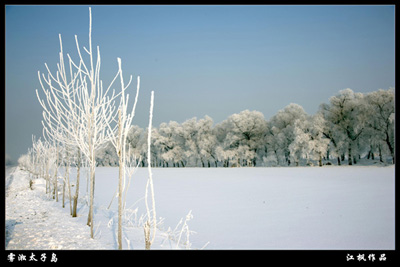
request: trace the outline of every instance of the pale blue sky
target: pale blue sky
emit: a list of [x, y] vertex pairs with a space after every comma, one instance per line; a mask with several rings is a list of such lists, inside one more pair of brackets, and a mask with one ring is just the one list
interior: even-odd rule
[[[150, 91], [155, 90], [154, 126], [173, 120], [181, 122], [193, 117], [201, 118], [208, 114], [217, 124], [231, 115], [246, 109], [261, 111], [267, 120], [291, 102], [299, 104], [310, 114], [314, 114], [322, 102], [326, 102], [341, 89], [350, 88], [357, 92], [368, 92], [395, 86], [394, 61], [395, 49], [394, 6], [268, 6], [202, 6], [134, 6], [92, 6], [93, 25], [92, 44], [100, 46], [102, 58], [102, 81], [107, 84], [117, 71], [117, 57], [121, 57], [124, 74], [140, 75], [142, 85], [134, 123], [142, 127], [147, 127]], [[76, 54], [74, 35], [77, 34], [81, 44], [87, 46], [89, 13], [87, 5], [75, 6], [6, 6], [6, 152], [15, 160], [31, 146], [31, 135], [41, 136], [41, 108], [35, 96], [35, 89], [40, 89], [36, 71], [45, 71], [45, 61], [54, 71], [58, 58], [59, 46], [58, 33], [62, 34], [65, 53]]]

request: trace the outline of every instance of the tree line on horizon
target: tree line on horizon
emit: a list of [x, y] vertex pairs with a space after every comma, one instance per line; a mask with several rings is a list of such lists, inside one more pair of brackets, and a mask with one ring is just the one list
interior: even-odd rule
[[[206, 115], [203, 119], [192, 118], [180, 123], [173, 121], [166, 123], [161, 123], [158, 128], [153, 128], [152, 132], [151, 155], [153, 167], [225, 167], [256, 166], [294, 166], [331, 164], [342, 165], [345, 161], [349, 165], [357, 164], [361, 158], [365, 158], [382, 162], [394, 163], [394, 120], [395, 116], [394, 103], [394, 87], [387, 90], [382, 89], [369, 93], [357, 93], [349, 89], [342, 90], [336, 95], [331, 97], [328, 103], [321, 104], [318, 111], [315, 115], [308, 115], [300, 105], [292, 103], [276, 113], [270, 120], [266, 120], [261, 112], [245, 110], [237, 114], [233, 114], [220, 123], [214, 125], [213, 119]], [[147, 166], [147, 130], [132, 124], [127, 136], [127, 149], [129, 155], [141, 166]], [[96, 159], [98, 166], [118, 166], [118, 156], [109, 141], [96, 153]]]

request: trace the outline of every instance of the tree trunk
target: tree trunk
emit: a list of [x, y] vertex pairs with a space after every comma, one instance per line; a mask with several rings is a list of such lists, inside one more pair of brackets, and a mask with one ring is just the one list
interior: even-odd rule
[[275, 156], [277, 161], [277, 165], [280, 166], [279, 158], [278, 155], [277, 150], [274, 150]]
[[[124, 162], [124, 157], [122, 149], [123, 149], [122, 135], [121, 118], [121, 110], [119, 110], [118, 132], [119, 144], [120, 145], [118, 153], [119, 159], [119, 171], [118, 200], [118, 249], [121, 250], [122, 248], [122, 190], [123, 182]], [[151, 164], [150, 161], [149, 164]]]
[[[66, 145], [66, 175], [65, 173], [68, 189], [69, 200], [70, 208], [70, 213], [72, 216], [72, 204], [71, 189], [69, 175], [70, 167], [69, 154]], [[65, 185], [65, 180], [64, 183]]]
[[78, 157], [77, 162], [78, 160], [77, 169], [76, 187], [76, 188], [73, 205], [72, 217], [77, 217], [77, 205], [79, 193], [79, 187], [80, 175], [81, 159], [81, 155], [79, 147], [78, 149]]
[[371, 144], [371, 152], [370, 150], [371, 155], [371, 159], [374, 160], [375, 159], [374, 154], [373, 148]]
[[91, 234], [91, 238], [94, 238], [94, 213], [93, 215], [94, 209], [94, 196], [95, 178], [95, 167], [93, 162], [93, 166], [91, 169], [91, 174], [90, 181], [91, 179], [90, 197], [90, 220]]
[[93, 230], [94, 226], [94, 220], [93, 209], [94, 197], [95, 177], [95, 165], [94, 150], [91, 150], [91, 153], [89, 161], [90, 161], [90, 196], [89, 211], [87, 225], [91, 226], [90, 227], [90, 232], [91, 238], [94, 238], [94, 234]]
[[390, 142], [390, 140], [389, 135], [387, 130], [386, 132], [386, 136], [385, 140], [391, 154], [392, 160], [393, 165], [394, 163], [394, 149]]
[[348, 165], [353, 165], [352, 160], [352, 152], [351, 145], [350, 143], [348, 150]]
[[[122, 197], [123, 175], [124, 168], [123, 165], [123, 161], [121, 157], [120, 156], [119, 165], [119, 183], [118, 188], [119, 192], [118, 195], [118, 249], [122, 250]], [[121, 151], [118, 152], [121, 153]]]
[[62, 195], [62, 208], [65, 208], [65, 183], [66, 185], [65, 180], [65, 176], [63, 180]]
[[45, 182], [46, 192], [46, 196], [49, 192], [49, 182], [46, 176], [45, 180], [46, 184]]
[[49, 175], [48, 160], [46, 163], [46, 171], [45, 175], [46, 179], [45, 177], [46, 181], [46, 193], [48, 193], [49, 198], [51, 195], [51, 184]]
[[145, 248], [146, 250], [150, 250], [151, 246], [150, 235], [150, 225], [149, 221], [147, 221], [144, 227], [145, 243]]
[[68, 162], [67, 170], [66, 173], [68, 190], [69, 197], [70, 211], [71, 216], [72, 214], [72, 203], [71, 188], [69, 176], [69, 169], [70, 167]]
[[62, 197], [62, 207], [65, 208], [65, 190], [66, 180], [66, 176], [64, 176], [63, 181], [63, 187], [62, 192], [63, 190]]
[[[58, 163], [58, 145], [57, 143], [56, 150], [56, 162], [55, 175], [54, 188], [53, 195], [55, 195], [56, 202], [58, 202], [58, 179], [57, 175]], [[53, 198], [54, 200], [54, 197]]]

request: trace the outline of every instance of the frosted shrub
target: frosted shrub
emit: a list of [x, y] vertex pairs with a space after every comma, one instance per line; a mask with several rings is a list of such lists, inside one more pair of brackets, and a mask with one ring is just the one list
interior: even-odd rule
[[191, 209], [188, 214], [185, 216], [185, 220], [184, 221], [182, 217], [176, 226], [173, 230], [169, 227], [167, 231], [168, 239], [172, 240], [172, 241], [176, 242], [176, 247], [174, 248], [178, 248], [181, 246], [187, 249], [191, 248], [190, 238], [189, 240], [191, 234], [195, 233], [196, 232], [190, 230], [188, 225], [188, 221], [190, 221], [193, 217]]

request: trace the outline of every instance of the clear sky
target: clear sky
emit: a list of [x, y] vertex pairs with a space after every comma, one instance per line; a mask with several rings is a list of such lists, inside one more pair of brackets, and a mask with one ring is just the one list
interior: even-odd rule
[[[395, 86], [395, 53], [394, 6], [308, 6], [260, 6], [256, 5], [220, 6], [195, 5], [183, 6], [101, 6], [93, 5], [92, 9], [93, 23], [92, 41], [94, 46], [99, 45], [102, 59], [101, 72], [103, 83], [108, 84], [117, 71], [117, 57], [121, 57], [124, 75], [141, 76], [141, 89], [134, 123], [144, 128], [148, 125], [150, 91], [155, 90], [153, 126], [158, 127], [160, 123], [173, 120], [181, 122], [193, 117], [201, 118], [208, 114], [217, 124], [232, 114], [246, 109], [261, 111], [267, 120], [290, 103], [296, 103], [302, 106], [308, 114], [315, 114], [320, 104], [329, 101], [329, 97], [337, 94], [339, 90], [350, 88], [357, 92], [369, 92]], [[81, 46], [88, 46], [89, 11], [87, 6], [5, 6], [6, 21], [6, 153], [16, 160], [30, 148], [32, 134], [38, 137], [42, 134], [42, 109], [36, 98], [35, 90], [40, 88], [37, 71], [45, 72], [44, 62], [55, 71], [58, 60], [59, 46], [58, 33], [63, 37], [64, 53], [70, 53], [76, 60], [76, 51], [74, 35], [78, 35]], [[131, 96], [135, 94], [135, 86], [131, 86]]]

